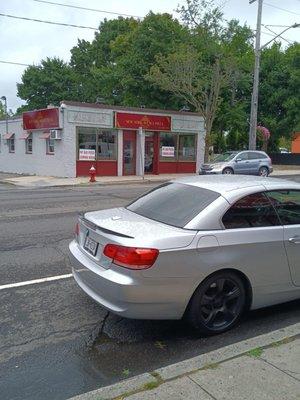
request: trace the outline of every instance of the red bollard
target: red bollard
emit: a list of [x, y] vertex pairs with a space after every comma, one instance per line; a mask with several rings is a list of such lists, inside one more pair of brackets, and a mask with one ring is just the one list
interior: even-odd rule
[[96, 170], [94, 166], [93, 164], [89, 171], [89, 174], [90, 178], [89, 182], [96, 182], [96, 178], [95, 180], [96, 174]]

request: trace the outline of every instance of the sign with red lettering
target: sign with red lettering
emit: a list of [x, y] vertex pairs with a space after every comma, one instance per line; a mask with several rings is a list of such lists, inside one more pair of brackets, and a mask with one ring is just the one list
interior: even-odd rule
[[137, 129], [142, 128], [146, 130], [167, 131], [171, 131], [171, 117], [169, 116], [152, 115], [140, 114], [117, 112], [115, 119], [115, 124], [117, 128], [133, 129]]
[[86, 161], [94, 161], [96, 156], [95, 151], [94, 149], [79, 149], [79, 160]]
[[164, 157], [174, 157], [175, 155], [175, 147], [171, 146], [162, 146], [161, 149], [161, 156]]
[[59, 108], [50, 108], [48, 109], [42, 109], [23, 113], [23, 130], [30, 130], [50, 129], [54, 129], [59, 128]]

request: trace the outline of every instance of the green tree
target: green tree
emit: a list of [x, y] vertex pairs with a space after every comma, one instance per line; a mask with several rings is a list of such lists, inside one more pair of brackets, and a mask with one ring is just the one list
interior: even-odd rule
[[149, 80], [155, 83], [165, 90], [173, 93], [180, 98], [181, 98], [203, 117], [206, 132], [205, 143], [205, 160], [208, 161], [209, 151], [209, 147], [212, 141], [210, 135], [218, 107], [221, 101], [220, 90], [226, 80], [226, 76], [219, 57], [216, 57], [212, 64], [208, 65], [201, 57], [199, 53], [191, 47], [182, 47], [181, 49], [167, 57], [158, 57], [157, 64], [150, 69]]
[[238, 134], [238, 132], [243, 132], [247, 134], [249, 129], [248, 121], [250, 110], [250, 106], [252, 82], [252, 72], [254, 60], [253, 47], [253, 34], [249, 27], [239, 25], [238, 21], [233, 20], [228, 22], [222, 35], [222, 47], [229, 63], [229, 74], [228, 85], [222, 89], [221, 93], [222, 101], [218, 110], [213, 129], [219, 131], [237, 134], [241, 142], [236, 144], [239, 148], [244, 145], [243, 139], [243, 135]]
[[21, 99], [26, 100], [26, 109], [32, 109], [45, 108], [48, 104], [59, 105], [60, 100], [75, 100], [78, 96], [78, 87], [73, 70], [68, 64], [57, 58], [49, 58], [41, 61], [40, 65], [27, 67], [22, 76], [22, 83], [17, 83], [18, 95]]
[[191, 37], [189, 46], [183, 46], [174, 53], [166, 57], [157, 57], [157, 65], [151, 67], [148, 79], [166, 90], [174, 93], [177, 97], [181, 98], [195, 110], [203, 116], [206, 130], [206, 144], [205, 159], [207, 160], [209, 147], [214, 139], [209, 137], [213, 129], [220, 140], [224, 131], [243, 129], [247, 122], [245, 115], [247, 108], [244, 101], [250, 86], [249, 71], [249, 58], [253, 54], [252, 42], [252, 32], [248, 27], [239, 25], [238, 21], [231, 21], [227, 24], [223, 21], [221, 12], [214, 6], [212, 1], [204, 0], [187, 0], [186, 5], [179, 9], [183, 22], [190, 28]]
[[282, 48], [281, 44], [275, 43], [270, 48], [266, 48], [262, 53], [261, 60], [260, 87], [259, 97], [258, 118], [259, 124], [267, 127], [271, 133], [270, 146], [275, 148], [281, 136], [290, 138], [293, 131], [300, 129], [300, 116], [299, 112], [300, 106], [300, 44], [296, 43], [285, 49]]
[[3, 119], [5, 119], [5, 113], [4, 106], [0, 100], [0, 120]]
[[118, 84], [118, 77], [115, 77], [114, 71], [116, 66], [116, 55], [112, 50], [112, 45], [118, 37], [129, 33], [137, 27], [138, 22], [132, 18], [125, 18], [119, 17], [118, 19], [110, 20], [105, 20], [100, 24], [98, 33], [96, 32], [94, 40], [90, 42], [83, 40], [78, 40], [78, 44], [71, 49], [71, 57], [70, 64], [76, 76], [77, 85], [81, 88], [79, 96], [76, 100], [94, 102], [99, 98], [104, 97], [114, 105], [115, 101], [113, 93], [115, 89], [112, 85], [112, 82], [116, 82], [116, 87]]
[[146, 78], [150, 68], [156, 61], [156, 57], [174, 52], [176, 48], [189, 39], [189, 35], [188, 30], [175, 20], [168, 14], [153, 14], [151, 12], [129, 32], [120, 35], [110, 44], [112, 58], [109, 64], [94, 70], [95, 74], [101, 83], [106, 92], [105, 96], [116, 103], [131, 106], [139, 106], [144, 105], [148, 107], [173, 108], [178, 108], [180, 105], [180, 100], [170, 93], [166, 93], [157, 86], [153, 86]]

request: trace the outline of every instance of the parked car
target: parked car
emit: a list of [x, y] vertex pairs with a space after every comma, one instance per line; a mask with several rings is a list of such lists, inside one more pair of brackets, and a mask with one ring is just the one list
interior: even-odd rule
[[97, 302], [110, 311], [125, 317], [143, 319], [180, 319], [184, 316], [197, 329], [204, 334], [221, 333], [235, 325], [245, 310], [255, 309], [300, 298], [300, 184], [285, 180], [246, 176], [194, 176], [164, 183], [134, 201], [126, 207], [90, 212], [80, 217], [76, 229], [76, 238], [69, 246], [74, 278], [80, 287]]
[[282, 154], [290, 154], [290, 151], [286, 148], [279, 148], [279, 152]]
[[262, 151], [242, 151], [238, 152], [226, 152], [217, 156], [213, 161], [207, 164], [202, 164], [200, 169], [199, 174], [241, 174], [267, 176], [273, 172], [272, 161], [266, 153]]

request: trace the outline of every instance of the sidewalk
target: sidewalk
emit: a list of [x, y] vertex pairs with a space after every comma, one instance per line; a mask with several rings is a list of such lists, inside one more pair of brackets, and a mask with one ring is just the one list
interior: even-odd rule
[[71, 400], [172, 400], [300, 400], [300, 323], [225, 347], [215, 351], [156, 370], [98, 390], [74, 397]]
[[92, 183], [89, 183], [89, 177], [66, 178], [62, 178], [39, 176], [23, 176], [3, 178], [3, 173], [0, 182], [5, 183], [12, 184], [16, 186], [29, 188], [42, 187], [78, 186], [86, 186], [109, 185], [129, 184], [144, 183], [152, 183], [150, 182], [159, 183], [185, 176], [191, 176], [196, 174], [168, 174], [139, 176], [112, 176], [96, 177], [96, 182]]
[[[159, 183], [185, 176], [198, 175], [196, 174], [167, 174], [138, 176], [115, 176], [111, 177], [107, 176], [103, 177], [97, 177], [95, 183], [89, 183], [89, 177], [65, 178], [61, 178], [41, 176], [26, 176], [11, 174], [0, 173], [0, 182], [14, 185], [20, 187], [30, 188], [43, 187], [84, 186], [109, 185], [129, 184], [146, 183]], [[274, 177], [300, 175], [300, 166], [274, 166], [274, 172], [269, 176]]]

